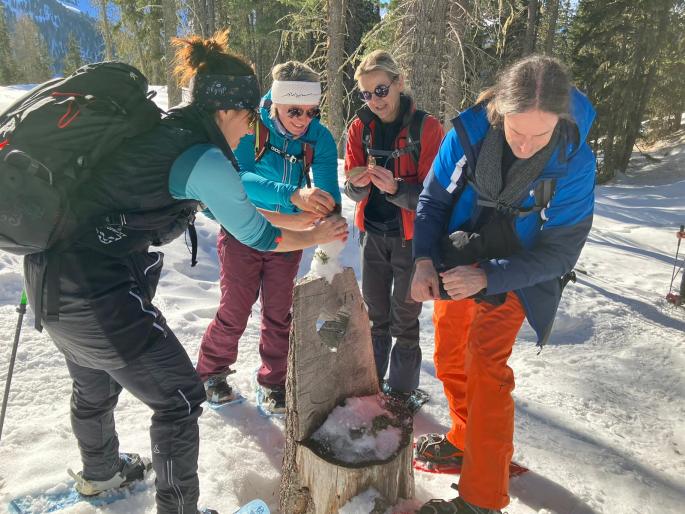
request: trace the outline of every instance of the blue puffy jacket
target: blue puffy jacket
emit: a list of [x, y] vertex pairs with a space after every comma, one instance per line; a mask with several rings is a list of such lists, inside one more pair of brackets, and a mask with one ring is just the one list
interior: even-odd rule
[[[523, 249], [505, 259], [495, 259], [479, 264], [487, 276], [487, 295], [493, 295], [509, 291], [517, 293], [524, 307], [528, 321], [537, 334], [539, 346], [545, 344], [550, 334], [561, 296], [561, 277], [573, 268], [585, 243], [591, 227], [594, 207], [595, 157], [585, 141], [595, 116], [595, 111], [586, 96], [574, 88], [571, 95], [571, 113], [577, 132], [573, 142], [566, 141], [555, 150], [539, 178], [530, 184], [531, 195], [526, 196], [516, 207], [526, 209], [536, 205], [532, 193], [540, 181], [556, 179], [555, 193], [547, 207], [536, 213], [516, 219], [515, 228]], [[456, 230], [470, 230], [481, 208], [477, 203], [477, 193], [466, 177], [467, 156], [471, 151], [476, 155], [490, 126], [484, 106], [476, 106], [460, 114], [454, 123], [463, 127], [461, 139], [453, 127], [444, 139], [419, 199], [413, 244], [415, 258], [430, 257], [437, 263], [436, 248], [441, 237]], [[561, 150], [565, 150], [566, 159], [560, 158]]]
[[[243, 185], [250, 199], [257, 207], [267, 210], [288, 213], [298, 212], [290, 199], [295, 190], [305, 185], [301, 161], [291, 163], [275, 152], [267, 150], [259, 162], [255, 163], [255, 135], [249, 135], [242, 138], [237, 149], [234, 153], [240, 165], [241, 170], [240, 174]], [[281, 129], [270, 116], [269, 109], [271, 95], [270, 90], [263, 98], [260, 110], [261, 120], [270, 132], [269, 140], [272, 145], [291, 155], [300, 155], [302, 151], [302, 140], [312, 145], [314, 150], [314, 157], [311, 169], [313, 185], [330, 193], [337, 204], [341, 203], [341, 195], [339, 190], [337, 169], [338, 165], [337, 148], [334, 139], [329, 130], [316, 119], [312, 120], [305, 134], [296, 139]]]

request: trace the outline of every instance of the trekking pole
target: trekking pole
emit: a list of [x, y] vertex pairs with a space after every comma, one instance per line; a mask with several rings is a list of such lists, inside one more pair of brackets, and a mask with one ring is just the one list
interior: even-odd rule
[[677, 274], [676, 270], [678, 259], [679, 251], [682, 239], [683, 239], [682, 235], [685, 234], [685, 225], [680, 225], [680, 231], [678, 234], [678, 240], [676, 252], [673, 269], [671, 282], [669, 288], [669, 292], [667, 296], [669, 297], [671, 296], [673, 283]]
[[2, 438], [2, 433], [5, 417], [13, 371], [21, 330], [24, 315], [26, 312], [27, 299], [25, 291], [22, 291], [21, 301], [16, 311], [19, 313], [15, 334], [6, 381], [2, 406], [0, 413], [0, 443]]

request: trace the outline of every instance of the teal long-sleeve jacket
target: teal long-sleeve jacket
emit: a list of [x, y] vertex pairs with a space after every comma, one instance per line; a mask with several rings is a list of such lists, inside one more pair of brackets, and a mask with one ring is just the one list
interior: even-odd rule
[[281, 232], [278, 228], [272, 226], [257, 210], [246, 194], [238, 172], [217, 146], [209, 144], [199, 144], [191, 147], [181, 154], [174, 162], [169, 177], [169, 193], [177, 200], [189, 199], [198, 200], [206, 206], [205, 214], [217, 221], [232, 235], [242, 243], [261, 251], [270, 251], [276, 248]]
[[[242, 138], [235, 154], [241, 169], [240, 176], [248, 196], [257, 207], [267, 210], [288, 213], [298, 212], [296, 208], [289, 199], [295, 190], [306, 185], [301, 162], [290, 162], [276, 152], [267, 150], [259, 162], [255, 162], [255, 135], [249, 135]], [[330, 131], [316, 119], [312, 120], [306, 132], [300, 138], [295, 138], [284, 130], [279, 123], [270, 117], [269, 106], [271, 97], [270, 92], [264, 96], [260, 110], [261, 120], [270, 132], [269, 140], [272, 145], [291, 155], [301, 155], [303, 140], [314, 148], [314, 157], [311, 169], [313, 185], [331, 194], [337, 204], [342, 203], [337, 171], [338, 165], [336, 144]]]

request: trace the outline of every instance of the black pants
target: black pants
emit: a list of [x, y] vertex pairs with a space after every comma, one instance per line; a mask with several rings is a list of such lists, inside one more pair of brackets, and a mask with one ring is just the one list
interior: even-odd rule
[[[386, 237], [365, 231], [361, 236], [362, 272], [362, 293], [369, 312], [375, 360], [379, 380], [385, 377], [386, 371], [390, 368], [388, 383], [390, 387], [398, 391], [408, 392], [418, 387], [422, 355], [419, 343], [419, 318], [423, 304], [412, 301], [409, 295], [413, 263], [411, 241], [404, 241], [399, 237]], [[392, 345], [392, 337], [396, 338], [396, 345]]]
[[82, 456], [84, 477], [93, 480], [109, 479], [119, 468], [119, 443], [115, 428], [113, 412], [123, 387], [153, 410], [150, 432], [153, 467], [156, 473], [157, 507], [159, 514], [196, 513], [199, 488], [197, 469], [199, 434], [197, 420], [202, 411], [200, 405], [205, 399], [204, 389], [186, 353], [172, 332], [168, 332], [166, 338], [161, 338], [136, 359], [123, 368], [107, 371], [83, 367], [66, 360], [73, 383], [71, 406], [71, 423]]
[[[109, 479], [120, 467], [119, 448], [113, 413], [120, 393], [124, 388], [153, 410], [150, 433], [153, 465], [156, 475], [158, 514], [196, 514], [199, 491], [197, 468], [199, 437], [197, 420], [202, 411], [200, 405], [206, 398], [204, 388], [185, 351], [152, 301], [162, 266], [162, 253], [145, 252], [119, 257], [81, 247], [60, 254], [57, 263], [59, 283], [59, 320], [49, 320], [41, 316], [45, 328], [58, 348], [64, 353], [72, 380], [71, 422], [81, 453], [84, 477], [93, 480]], [[36, 285], [47, 262], [46, 254], [34, 254], [25, 258], [25, 274], [30, 305], [36, 311]]]

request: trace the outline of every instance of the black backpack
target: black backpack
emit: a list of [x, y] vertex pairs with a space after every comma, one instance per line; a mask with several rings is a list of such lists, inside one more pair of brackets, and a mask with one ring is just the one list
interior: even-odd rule
[[18, 255], [25, 255], [50, 249], [76, 235], [84, 220], [76, 219], [72, 209], [72, 194], [83, 181], [96, 172], [98, 163], [125, 140], [150, 130], [160, 122], [162, 112], [152, 101], [153, 93], [148, 93], [148, 82], [142, 73], [130, 65], [115, 61], [85, 65], [68, 77], [45, 82], [22, 97], [0, 115], [0, 249]]

